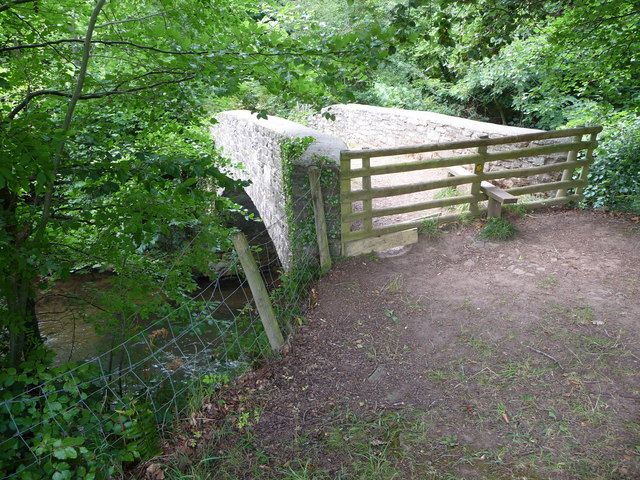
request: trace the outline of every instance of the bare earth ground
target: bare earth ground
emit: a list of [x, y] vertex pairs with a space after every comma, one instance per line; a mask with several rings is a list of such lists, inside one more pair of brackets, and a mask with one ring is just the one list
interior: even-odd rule
[[339, 263], [316, 287], [317, 305], [308, 312], [306, 324], [297, 331], [286, 354], [250, 374], [205, 405], [181, 438], [183, 458], [167, 470], [167, 478], [183, 478], [177, 471], [188, 472], [189, 478], [502, 479], [640, 479], [640, 227], [637, 222], [596, 213], [567, 210], [534, 214], [515, 220], [519, 233], [514, 240], [496, 243], [477, 240], [477, 225], [452, 227], [437, 239], [422, 238], [406, 255], [389, 258], [361, 257]]

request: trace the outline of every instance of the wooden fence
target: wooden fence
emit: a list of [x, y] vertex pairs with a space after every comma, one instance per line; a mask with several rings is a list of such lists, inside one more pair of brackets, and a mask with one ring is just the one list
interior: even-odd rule
[[[464, 204], [469, 204], [469, 212], [476, 217], [484, 211], [478, 203], [489, 199], [489, 213], [494, 216], [499, 215], [501, 203], [514, 203], [518, 196], [556, 190], [555, 197], [529, 202], [530, 206], [562, 204], [581, 199], [594, 149], [597, 145], [596, 138], [602, 127], [583, 127], [577, 128], [496, 138], [482, 138], [472, 140], [392, 148], [341, 151], [341, 227], [342, 249], [344, 255], [355, 255], [374, 248], [377, 242], [385, 243], [384, 236], [395, 235], [395, 239], [390, 241], [403, 242], [397, 234], [419, 227], [428, 217], [438, 222], [454, 221], [460, 217], [456, 214], [428, 216], [408, 222], [402, 222], [377, 228], [373, 224], [374, 218], [396, 215]], [[383, 208], [373, 208], [373, 199], [397, 196], [447, 187], [456, 187], [469, 184], [471, 193], [450, 198], [434, 199], [419, 203]], [[372, 189], [372, 176], [448, 167], [451, 177], [425, 182]], [[566, 160], [533, 167], [484, 171], [487, 162], [515, 160], [521, 158], [563, 153], [567, 152]], [[471, 150], [468, 154], [372, 166], [370, 158], [462, 150]], [[526, 177], [563, 171], [561, 180], [511, 188], [503, 190], [491, 184], [491, 180]], [[552, 143], [521, 148], [517, 145], [540, 140], [557, 140]], [[352, 179], [362, 178], [362, 189], [352, 190]], [[352, 168], [353, 159], [361, 159], [362, 167]], [[354, 202], [362, 202], [362, 211], [354, 211]], [[579, 177], [574, 180], [574, 172], [581, 167]], [[490, 147], [501, 146], [500, 151], [489, 151]], [[461, 169], [462, 165], [471, 165], [473, 170]], [[353, 230], [354, 223], [361, 224], [359, 230]], [[587, 151], [583, 157], [578, 154], [582, 151]]]

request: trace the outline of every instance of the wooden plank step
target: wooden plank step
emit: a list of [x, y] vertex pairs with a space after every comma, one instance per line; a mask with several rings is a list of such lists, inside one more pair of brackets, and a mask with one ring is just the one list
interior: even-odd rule
[[[481, 190], [489, 197], [502, 204], [508, 204], [517, 203], [518, 197], [515, 196], [502, 189], [487, 181], [481, 181]], [[464, 176], [469, 175], [470, 171], [461, 166], [447, 167], [448, 173], [453, 176]]]
[[490, 198], [502, 204], [512, 204], [517, 203], [519, 197], [517, 197], [498, 187], [489, 182], [483, 181], [481, 184], [481, 190]]

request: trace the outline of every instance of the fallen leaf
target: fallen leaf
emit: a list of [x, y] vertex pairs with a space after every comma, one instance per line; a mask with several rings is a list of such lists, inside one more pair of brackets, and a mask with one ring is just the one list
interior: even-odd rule
[[164, 472], [159, 464], [153, 463], [147, 467], [145, 471], [145, 475], [148, 480], [164, 480], [165, 476]]

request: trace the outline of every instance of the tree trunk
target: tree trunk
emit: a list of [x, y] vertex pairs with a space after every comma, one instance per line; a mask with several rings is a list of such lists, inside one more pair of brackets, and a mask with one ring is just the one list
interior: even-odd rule
[[[64, 152], [65, 142], [63, 138], [53, 158], [53, 168], [46, 186], [42, 206], [42, 215], [37, 227], [20, 225], [16, 212], [17, 204], [20, 199], [6, 186], [0, 190], [0, 220], [4, 223], [3, 227], [11, 242], [0, 250], [3, 255], [5, 264], [4, 279], [0, 279], [0, 290], [6, 301], [8, 313], [5, 327], [9, 333], [9, 361], [13, 366], [23, 361], [29, 353], [42, 344], [35, 308], [35, 300], [37, 272], [30, 264], [32, 253], [24, 249], [25, 244], [35, 242], [36, 247], [46, 242], [45, 233], [51, 214], [52, 202], [56, 176]], [[63, 136], [68, 133], [71, 125], [76, 105], [82, 93], [91, 55], [91, 42], [97, 19], [107, 0], [96, 0], [89, 22], [85, 36], [81, 62], [78, 71], [75, 88], [68, 105], [62, 128]]]
[[17, 274], [12, 281], [16, 295], [8, 304], [10, 324], [9, 329], [9, 362], [13, 367], [17, 366], [27, 358], [31, 352], [43, 344], [43, 340], [40, 331], [35, 306], [35, 290], [32, 279], [25, 275]]
[[2, 248], [4, 266], [1, 272], [3, 278], [0, 281], [0, 293], [6, 303], [7, 314], [2, 326], [9, 332], [9, 342], [8, 363], [15, 366], [22, 362], [31, 351], [42, 344], [42, 339], [39, 328], [35, 309], [36, 293], [35, 283], [36, 273], [31, 267], [27, 259], [28, 255], [24, 250], [30, 234], [30, 225], [20, 225], [17, 214], [18, 199], [16, 195], [6, 186], [0, 190], [0, 221], [3, 225], [4, 232], [8, 240]]

